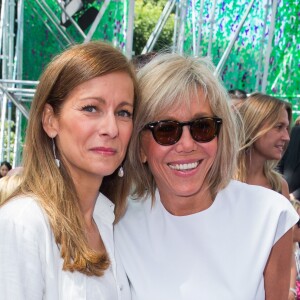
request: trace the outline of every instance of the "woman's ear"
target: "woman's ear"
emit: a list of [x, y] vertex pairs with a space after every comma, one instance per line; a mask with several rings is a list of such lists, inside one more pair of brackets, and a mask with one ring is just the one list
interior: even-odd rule
[[50, 138], [55, 138], [58, 133], [58, 128], [59, 128], [57, 119], [55, 115], [54, 114], [53, 107], [49, 104], [45, 104], [43, 112], [42, 121], [43, 128], [44, 130]]

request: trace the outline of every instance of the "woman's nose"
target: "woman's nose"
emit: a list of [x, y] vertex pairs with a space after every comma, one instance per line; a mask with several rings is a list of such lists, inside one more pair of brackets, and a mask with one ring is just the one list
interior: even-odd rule
[[99, 131], [100, 136], [101, 135], [107, 135], [113, 138], [117, 136], [119, 132], [118, 124], [116, 118], [117, 117], [113, 114], [107, 114], [101, 123]]
[[287, 142], [291, 141], [290, 140], [290, 137], [288, 129], [285, 129], [283, 133], [282, 139]]
[[182, 134], [179, 140], [176, 145], [177, 147], [177, 151], [181, 151], [188, 152], [193, 151], [195, 147], [195, 141], [192, 137], [191, 135], [189, 126], [183, 126], [182, 130], [183, 130]]

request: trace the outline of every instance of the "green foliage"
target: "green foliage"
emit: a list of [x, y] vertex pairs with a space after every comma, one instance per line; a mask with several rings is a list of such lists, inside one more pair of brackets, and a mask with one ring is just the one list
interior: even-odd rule
[[[147, 42], [160, 17], [165, 5], [168, 2], [165, 0], [149, 0], [151, 1], [135, 0], [135, 12], [134, 33], [133, 50], [136, 56], [141, 53]], [[153, 50], [156, 51], [160, 49], [167, 48], [172, 45], [172, 41], [174, 26], [174, 12], [169, 17], [161, 33]]]
[[[15, 136], [15, 123], [12, 121], [5, 121], [4, 141], [4, 146], [3, 151], [5, 159], [11, 163], [12, 163], [13, 159], [14, 144]], [[8, 142], [9, 144], [10, 158], [6, 157], [7, 152]], [[9, 140], [8, 135], [9, 133], [10, 138], [10, 142]], [[9, 126], [10, 128], [10, 133], [9, 130]]]

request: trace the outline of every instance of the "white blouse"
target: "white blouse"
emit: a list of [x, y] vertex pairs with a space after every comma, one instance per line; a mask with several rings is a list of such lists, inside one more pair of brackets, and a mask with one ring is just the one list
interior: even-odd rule
[[116, 247], [119, 252], [129, 280], [132, 292], [132, 299], [137, 300], [265, 300], [264, 279], [264, 270], [273, 246], [297, 221], [299, 217], [288, 200], [278, 193], [258, 186], [251, 186], [233, 180], [224, 190], [220, 191], [212, 205], [207, 209], [198, 213], [185, 216], [173, 216], [163, 207], [158, 191], [155, 196], [155, 202], [152, 206], [150, 197], [144, 201], [131, 200], [125, 215], [115, 227], [115, 233]]
[[110, 258], [111, 265], [102, 277], [88, 276], [78, 272], [62, 271], [63, 260], [60, 255], [60, 251], [55, 241], [47, 216], [33, 197], [21, 196], [10, 201], [0, 209], [0, 299], [19, 300], [23, 299], [34, 300], [78, 300], [131, 300], [127, 278], [115, 252], [113, 236], [114, 206], [112, 202], [100, 193], [94, 211], [94, 218]]

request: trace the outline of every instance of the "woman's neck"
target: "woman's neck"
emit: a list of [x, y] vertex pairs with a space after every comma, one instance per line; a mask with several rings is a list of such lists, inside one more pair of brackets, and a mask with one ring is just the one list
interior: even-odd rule
[[246, 178], [246, 183], [253, 185], [257, 185], [269, 188], [271, 188], [271, 186], [264, 172], [264, 165], [266, 161], [266, 159], [262, 157], [250, 152], [249, 156], [247, 157], [246, 166], [247, 175]]
[[211, 206], [213, 202], [212, 196], [210, 191], [208, 188], [204, 190], [204, 189], [193, 195], [187, 196], [174, 195], [170, 195], [170, 193], [164, 193], [160, 192], [161, 201], [166, 210], [171, 214], [175, 216], [185, 216], [197, 213], [205, 210]]
[[79, 199], [79, 205], [81, 210], [85, 225], [85, 229], [87, 241], [90, 247], [96, 251], [100, 251], [104, 249], [104, 245], [99, 232], [99, 229], [95, 221], [93, 216], [96, 203], [99, 194], [100, 184], [101, 183], [93, 184], [90, 181], [88, 184], [84, 184], [82, 181], [81, 184], [76, 186], [77, 192]]
[[101, 183], [98, 178], [98, 180], [93, 180], [84, 181], [86, 180], [76, 181], [74, 182], [79, 200], [79, 205], [84, 219], [87, 226], [89, 226], [93, 224], [93, 214], [96, 202], [98, 197], [101, 184]]

